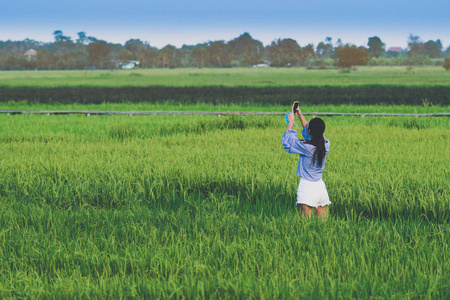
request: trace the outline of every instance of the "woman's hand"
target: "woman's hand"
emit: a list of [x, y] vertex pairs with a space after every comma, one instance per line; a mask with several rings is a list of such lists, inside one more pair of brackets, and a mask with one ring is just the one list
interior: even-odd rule
[[[298, 106], [296, 111], [294, 112], [295, 116], [298, 116], [296, 117], [300, 118], [302, 126], [304, 129], [307, 125], [307, 122], [300, 109], [299, 106]], [[291, 110], [292, 112], [294, 108], [294, 105], [292, 105]], [[289, 114], [288, 117], [289, 119]]]
[[301, 118], [301, 112], [299, 107], [298, 105], [296, 111], [293, 111], [294, 107], [294, 105], [292, 105], [291, 110], [295, 115], [296, 116], [300, 118]]

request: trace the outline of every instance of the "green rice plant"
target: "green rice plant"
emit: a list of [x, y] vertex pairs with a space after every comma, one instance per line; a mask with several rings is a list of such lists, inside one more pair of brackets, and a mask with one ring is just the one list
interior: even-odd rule
[[326, 136], [331, 142], [331, 150], [326, 162], [324, 178], [332, 202], [329, 219], [322, 223], [316, 218], [305, 220], [294, 207], [298, 178], [295, 174], [296, 156], [286, 154], [281, 145], [280, 138], [286, 127], [283, 116], [126, 116], [0, 115], [0, 298], [270, 298], [414, 298], [445, 299], [450, 297], [450, 227], [450, 189], [449, 156], [450, 120], [446, 118], [394, 118], [326, 117]]
[[328, 105], [348, 104], [359, 105], [422, 105], [425, 99], [436, 105], [448, 106], [450, 102], [450, 86], [408, 86], [372, 85], [360, 86], [304, 86], [258, 87], [225, 87], [221, 86], [195, 87], [152, 86], [148, 87], [59, 87], [54, 88], [34, 87], [0, 88], [0, 102], [19, 101], [27, 101], [33, 103], [53, 103], [70, 104], [75, 103], [86, 104], [117, 103], [129, 102], [136, 103], [144, 102], [151, 103], [158, 103], [168, 101], [184, 104], [206, 103], [218, 105], [237, 104], [270, 105], [290, 105], [294, 100], [311, 105], [323, 104]]
[[122, 139], [132, 137], [136, 135], [136, 129], [129, 125], [120, 124], [111, 126], [109, 132], [111, 137], [113, 138]]

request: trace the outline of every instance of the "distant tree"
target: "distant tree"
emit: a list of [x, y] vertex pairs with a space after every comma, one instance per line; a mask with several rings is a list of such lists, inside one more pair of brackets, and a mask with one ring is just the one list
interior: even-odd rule
[[446, 57], [444, 61], [443, 67], [448, 71], [450, 70], [450, 57]]
[[90, 40], [89, 37], [86, 36], [85, 32], [78, 32], [77, 35], [78, 35], [78, 39], [75, 41], [79, 44], [81, 44], [85, 45], [89, 44]]
[[336, 48], [337, 65], [341, 67], [351, 67], [357, 65], [367, 65], [370, 57], [370, 53], [366, 48], [362, 47], [357, 47], [354, 45], [345, 44], [344, 46]]
[[280, 40], [279, 38], [277, 41], [273, 41], [269, 47], [268, 46], [269, 52], [269, 58], [271, 61], [271, 65], [274, 66], [282, 66], [283, 64], [283, 55], [281, 47], [279, 46]]
[[[120, 62], [119, 55], [120, 51], [124, 49], [123, 45], [121, 44], [107, 43], [108, 49], [108, 53], [104, 60], [104, 63], [103, 68], [108, 69], [119, 68], [120, 66], [121, 60]], [[96, 43], [100, 41], [96, 39]], [[88, 38], [91, 39], [91, 37]], [[89, 42], [92, 43], [92, 41]]]
[[192, 55], [198, 67], [201, 68], [205, 67], [209, 61], [209, 51], [207, 46], [203, 45], [199, 45], [192, 50]]
[[89, 58], [92, 65], [98, 68], [103, 69], [103, 67], [105, 63], [106, 58], [110, 51], [108, 45], [105, 41], [98, 41], [96, 42], [90, 43], [87, 47]]
[[134, 54], [130, 51], [126, 49], [122, 48], [118, 53], [118, 59], [122, 62], [126, 62], [133, 59], [134, 58]]
[[151, 67], [153, 68], [157, 65], [158, 57], [158, 50], [155, 48], [149, 46], [144, 49], [141, 55], [141, 64], [143, 68]]
[[231, 48], [232, 54], [236, 59], [238, 59], [241, 65], [250, 66], [257, 63], [261, 60], [263, 52], [264, 47], [262, 43], [258, 40], [254, 40], [249, 33], [246, 32], [240, 36], [232, 41], [228, 42], [228, 44]]
[[333, 56], [334, 50], [332, 43], [331, 44], [332, 38], [330, 37], [326, 37], [325, 40], [325, 44], [324, 42], [320, 42], [317, 47], [316, 50], [317, 56], [321, 58], [328, 58]]
[[384, 56], [385, 52], [385, 44], [383, 43], [382, 42], [380, 38], [376, 36], [372, 37], [370, 37], [368, 43], [369, 49], [368, 49], [371, 56], [371, 57], [375, 57], [377, 58], [381, 56]]
[[0, 51], [0, 70], [2, 70], [6, 69], [5, 60], [4, 54], [3, 51]]
[[67, 42], [71, 41], [71, 38], [68, 36], [64, 36], [62, 31], [60, 30], [55, 30], [53, 34], [55, 38], [55, 42], [57, 43], [62, 42]]
[[407, 53], [409, 57], [413, 57], [414, 56], [423, 54], [423, 42], [421, 41], [419, 36], [416, 36], [412, 34], [411, 33], [408, 39], [408, 48]]
[[177, 59], [176, 52], [176, 47], [172, 45], [168, 44], [170, 45], [167, 45], [159, 51], [159, 54], [161, 59], [162, 67], [164, 68], [168, 68], [166, 67], [172, 68], [176, 67], [176, 57]]
[[445, 57], [450, 56], [450, 46], [444, 51], [443, 56]]
[[132, 54], [132, 58], [130, 59], [139, 60], [140, 60], [142, 52], [146, 49], [148, 45], [144, 44], [140, 39], [129, 39], [125, 44], [125, 49], [131, 52]]
[[286, 39], [281, 40], [280, 45], [282, 48], [285, 55], [285, 58], [288, 64], [294, 65], [298, 66], [302, 59], [302, 52], [301, 48], [295, 40], [288, 38]]
[[177, 48], [176, 54], [177, 58], [177, 67], [186, 67], [193, 66], [191, 55], [192, 50], [189, 49], [185, 47], [186, 48]]
[[192, 51], [194, 48], [200, 45], [205, 45], [203, 44], [193, 45], [189, 45], [183, 44], [181, 48], [181, 49], [185, 50], [184, 49]]
[[91, 36], [89, 36], [88, 38], [87, 36], [88, 43], [93, 43], [101, 41], [95, 37]]
[[[334, 48], [331, 37], [326, 37], [317, 47], [310, 45], [301, 48], [295, 40], [291, 39], [276, 40], [270, 45], [264, 47], [262, 43], [252, 38], [249, 33], [245, 33], [227, 43], [223, 41], [212, 41], [206, 44], [192, 45], [185, 45], [180, 49], [170, 45], [159, 50], [138, 39], [130, 39], [125, 45], [108, 43], [91, 36], [87, 36], [85, 32], [81, 31], [77, 33], [78, 37], [73, 41], [60, 30], [54, 30], [54, 42], [44, 43], [28, 39], [21, 41], [0, 41], [0, 69], [84, 69], [90, 66], [98, 68], [110, 68], [119, 67], [121, 61], [127, 61], [133, 59], [140, 60], [140, 67], [204, 67], [208, 66], [227, 67], [238, 65], [249, 66], [263, 60], [271, 60], [275, 66], [298, 65], [310, 65], [314, 58], [316, 64], [325, 66], [333, 64], [340, 65], [346, 65], [365, 64], [365, 59], [355, 63], [358, 58], [353, 57], [353, 62], [346, 63], [345, 51], [349, 52], [349, 45], [343, 45], [339, 38]], [[384, 54], [384, 45], [377, 36], [369, 37], [368, 48], [369, 54], [374, 58], [369, 62], [374, 65], [406, 65], [443, 64], [442, 60], [431, 60], [435, 58], [446, 57], [450, 56], [450, 47], [443, 50], [442, 43], [439, 39], [422, 42], [418, 36], [411, 34], [408, 38], [408, 47], [400, 53], [389, 51]], [[25, 52], [32, 48], [38, 52], [36, 58], [24, 56]], [[364, 47], [353, 47], [359, 49], [359, 56], [364, 57]], [[339, 56], [335, 53], [338, 49], [343, 50]], [[331, 57], [336, 58], [335, 62]]]
[[14, 51], [14, 46], [13, 48], [10, 44], [11, 47], [7, 47], [9, 48], [4, 52], [2, 50], [4, 57], [4, 61], [5, 69], [10, 70], [20, 70], [27, 69], [29, 64], [27, 58], [24, 56], [22, 51]]
[[400, 56], [403, 55], [399, 52], [393, 51], [386, 51], [386, 55], [384, 55], [388, 58], [396, 57], [400, 55]]
[[88, 67], [89, 63], [89, 58], [86, 45], [80, 44], [83, 47], [78, 47], [74, 53], [73, 53], [75, 61], [75, 68], [78, 69], [84, 69]]
[[56, 65], [58, 69], [66, 69], [64, 70], [74, 69], [76, 65], [76, 61], [73, 53], [64, 53], [57, 56], [57, 58]]
[[63, 32], [60, 30], [55, 30], [53, 33], [55, 40], [55, 42], [59, 42], [61, 41], [63, 36]]
[[439, 39], [435, 41], [430, 40], [423, 45], [423, 50], [424, 54], [429, 56], [431, 58], [438, 58], [442, 57], [442, 49], [443, 47], [441, 42]]
[[55, 38], [55, 43], [49, 45], [48, 50], [53, 53], [57, 54], [60, 56], [64, 55], [62, 54], [67, 54], [74, 51], [75, 49], [75, 44], [74, 44], [69, 36], [64, 36], [62, 31], [60, 30], [55, 30], [53, 34]]
[[269, 49], [269, 56], [272, 61], [273, 65], [278, 66], [285, 66], [298, 65], [302, 59], [302, 51], [300, 47], [296, 41], [292, 39], [285, 39], [281, 40], [273, 41]]
[[43, 49], [37, 53], [37, 57], [36, 66], [39, 69], [52, 69], [56, 68], [56, 60], [57, 60], [56, 56], [52, 53], [45, 49]]
[[314, 48], [312, 44], [308, 44], [308, 45], [302, 48], [302, 60], [305, 64], [309, 66], [311, 61], [315, 56]]
[[231, 47], [223, 41], [214, 41], [209, 43], [209, 53], [211, 64], [218, 67], [224, 67], [229, 66], [231, 65], [231, 61], [233, 57], [232, 54]]
[[42, 43], [40, 43], [34, 40], [26, 38], [25, 40], [19, 42], [19, 43], [24, 46], [19, 48], [24, 49], [22, 50], [26, 51], [32, 48], [36, 49], [42, 45]]

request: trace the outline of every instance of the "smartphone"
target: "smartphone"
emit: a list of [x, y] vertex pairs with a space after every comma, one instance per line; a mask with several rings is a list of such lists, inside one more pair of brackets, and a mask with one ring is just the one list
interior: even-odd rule
[[300, 102], [296, 101], [294, 103], [293, 113], [295, 114], [296, 111], [299, 105], [299, 103]]

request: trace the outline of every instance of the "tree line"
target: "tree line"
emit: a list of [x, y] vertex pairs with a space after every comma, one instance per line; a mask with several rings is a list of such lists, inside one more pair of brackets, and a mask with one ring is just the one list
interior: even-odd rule
[[[43, 70], [62, 69], [116, 69], [129, 62], [138, 63], [140, 68], [150, 68], [217, 67], [221, 68], [230, 67], [249, 67], [257, 65], [264, 66], [286, 67], [303, 66], [308, 68], [349, 67], [357, 65], [411, 65], [444, 64], [443, 58], [450, 55], [450, 47], [444, 50], [440, 40], [423, 42], [419, 37], [411, 34], [408, 39], [408, 48], [401, 51], [387, 51], [384, 43], [376, 36], [368, 38], [367, 47], [344, 44], [339, 38], [335, 44], [329, 36], [317, 45], [309, 44], [302, 47], [293, 39], [288, 38], [275, 40], [269, 45], [264, 46], [262, 42], [253, 39], [249, 33], [245, 33], [230, 41], [219, 40], [195, 45], [183, 45], [180, 49], [170, 44], [160, 49], [138, 39], [130, 39], [124, 44], [109, 43], [91, 36], [87, 36], [85, 32], [79, 32], [75, 40], [63, 34], [62, 30], [57, 30], [53, 33], [55, 42], [44, 43], [29, 39], [21, 41], [0, 41], [0, 69], [7, 70], [39, 69]], [[36, 53], [31, 53], [29, 49], [34, 49]]]

